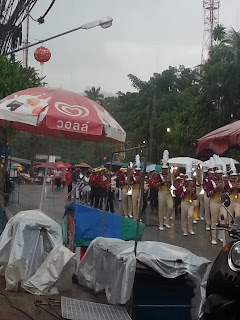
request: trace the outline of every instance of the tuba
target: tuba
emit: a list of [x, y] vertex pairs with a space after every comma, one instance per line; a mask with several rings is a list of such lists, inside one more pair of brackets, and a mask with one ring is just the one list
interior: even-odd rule
[[132, 194], [132, 187], [130, 183], [133, 165], [133, 163], [131, 162], [128, 163], [127, 172], [127, 187], [128, 185], [127, 195], [131, 196]]
[[169, 190], [170, 190], [172, 197], [176, 197], [176, 193], [175, 195], [176, 189], [174, 185], [174, 169], [175, 168], [171, 167], [170, 171], [171, 185]]

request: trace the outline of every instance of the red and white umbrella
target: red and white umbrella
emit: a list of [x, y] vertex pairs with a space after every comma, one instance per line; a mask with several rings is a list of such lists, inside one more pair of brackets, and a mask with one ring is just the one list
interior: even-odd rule
[[94, 141], [101, 142], [108, 138], [114, 141], [124, 142], [126, 137], [126, 133], [113, 117], [98, 103], [76, 93], [57, 88], [36, 87], [38, 88], [31, 88], [17, 92], [8, 96], [0, 101], [0, 126], [8, 127], [11, 124], [14, 129], [24, 131], [41, 134], [48, 136], [58, 137], [62, 133], [66, 139]]
[[65, 162], [67, 163], [64, 163], [64, 166], [67, 168], [65, 169], [69, 169], [71, 166], [72, 165], [68, 162]]
[[62, 168], [66, 169], [66, 168], [63, 164], [59, 164], [58, 166], [57, 164], [57, 168], [62, 169]]
[[[41, 168], [46, 168], [47, 164], [45, 163], [43, 164], [36, 165], [34, 166], [36, 169]], [[49, 163], [48, 168], [54, 169], [55, 168], [55, 164], [53, 163]]]
[[22, 171], [23, 169], [24, 171], [25, 167], [18, 163], [13, 163], [12, 166], [14, 167], [21, 168]]
[[[104, 142], [107, 138], [113, 141], [124, 142], [126, 137], [126, 133], [113, 117], [98, 103], [76, 93], [57, 88], [38, 87], [36, 88], [31, 88], [17, 92], [6, 97], [0, 101], [0, 126], [8, 128], [11, 124], [14, 129], [34, 133], [41, 134], [46, 136], [57, 137], [61, 134], [67, 139], [92, 141], [99, 142]], [[43, 197], [46, 181], [48, 162], [47, 162], [44, 179], [39, 209], [42, 208]]]

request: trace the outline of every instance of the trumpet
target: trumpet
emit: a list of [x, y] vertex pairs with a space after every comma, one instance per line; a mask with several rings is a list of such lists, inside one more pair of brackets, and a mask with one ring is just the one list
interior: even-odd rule
[[131, 176], [132, 172], [133, 165], [132, 162], [129, 162], [127, 170], [127, 187], [128, 185], [127, 193], [125, 193], [129, 196], [132, 196], [132, 187], [130, 183]]
[[171, 185], [169, 190], [170, 190], [172, 197], [176, 197], [176, 193], [175, 195], [176, 189], [174, 185], [174, 169], [175, 168], [171, 167], [170, 171]]

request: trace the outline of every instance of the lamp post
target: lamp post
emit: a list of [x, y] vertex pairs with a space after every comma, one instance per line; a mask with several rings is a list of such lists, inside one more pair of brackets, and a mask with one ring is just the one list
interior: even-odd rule
[[108, 17], [104, 17], [104, 18], [87, 23], [81, 26], [62, 33], [56, 35], [34, 43], [11, 51], [6, 54], [7, 55], [13, 54], [20, 51], [24, 50], [42, 43], [62, 36], [73, 32], [82, 29], [87, 30], [95, 27], [100, 26], [105, 29], [111, 27], [113, 19], [114, 18]]

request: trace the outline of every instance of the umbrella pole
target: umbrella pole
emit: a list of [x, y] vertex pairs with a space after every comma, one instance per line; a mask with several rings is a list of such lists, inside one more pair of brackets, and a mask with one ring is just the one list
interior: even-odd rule
[[108, 177], [107, 188], [107, 192], [105, 201], [104, 205], [103, 216], [101, 232], [101, 237], [103, 237], [105, 221], [106, 217], [106, 212], [108, 200], [108, 195], [110, 187], [110, 182], [112, 169], [112, 165], [113, 157], [114, 153], [111, 153], [110, 165]]
[[46, 166], [45, 171], [43, 183], [41, 194], [40, 202], [39, 206], [39, 210], [42, 210], [43, 200], [45, 192], [46, 182], [47, 176], [49, 165], [49, 160], [51, 151], [52, 139], [51, 139], [48, 146], [48, 154]]
[[140, 194], [138, 210], [138, 215], [137, 224], [135, 240], [134, 249], [134, 253], [136, 257], [137, 249], [138, 237], [139, 235], [140, 221], [142, 214], [143, 201], [144, 189], [144, 185], [146, 170], [146, 166], [147, 160], [145, 155], [144, 160], [144, 167], [142, 175], [142, 179], [141, 183]]

